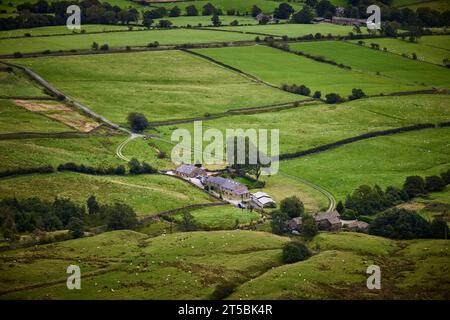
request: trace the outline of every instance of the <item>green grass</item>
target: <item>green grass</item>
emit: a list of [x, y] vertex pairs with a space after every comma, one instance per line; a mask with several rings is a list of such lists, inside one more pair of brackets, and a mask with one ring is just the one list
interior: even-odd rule
[[405, 7], [409, 8], [413, 10], [417, 10], [418, 8], [425, 7], [430, 8], [434, 10], [442, 11], [449, 10], [450, 8], [448, 1], [444, 0], [427, 1], [427, 0], [422, 1], [414, 0], [394, 0], [393, 2], [393, 6], [398, 7], [404, 8]]
[[[397, 91], [414, 90], [425, 87], [416, 84], [412, 84], [376, 75], [369, 76], [363, 73], [345, 70], [328, 64], [317, 62], [307, 58], [264, 46], [255, 46], [251, 47], [228, 48], [210, 49], [199, 49], [195, 51], [225, 63], [256, 76], [261, 79], [278, 86], [285, 84], [290, 84], [305, 85], [310, 88], [313, 93], [317, 90], [322, 92], [323, 97], [328, 93], [334, 92], [346, 96], [350, 95], [353, 88], [357, 87], [363, 89], [366, 94], [376, 94], [393, 92]], [[445, 70], [438, 70], [441, 72], [448, 72]], [[349, 50], [353, 48], [350, 44]], [[430, 67], [428, 64], [424, 67]]]
[[[165, 17], [161, 19], [156, 19], [153, 24], [156, 25], [159, 23], [159, 20], [168, 20], [172, 22], [172, 26], [185, 27], [189, 25], [193, 27], [198, 27], [200, 23], [202, 27], [213, 26], [211, 20], [212, 16], [182, 16], [174, 18], [169, 17]], [[238, 21], [240, 25], [245, 25], [249, 24], [253, 25], [258, 24], [258, 21], [254, 18], [250, 16], [229, 16], [225, 15], [219, 17], [222, 25], [228, 25], [232, 22], [236, 20]]]
[[6, 67], [2, 66], [0, 72], [0, 96], [28, 97], [47, 97], [47, 95], [43, 92], [42, 88], [38, 86], [27, 77], [20, 69], [14, 68], [10, 72], [6, 71]]
[[441, 48], [449, 51], [450, 49], [450, 35], [444, 35], [440, 36], [424, 36], [420, 38], [419, 38], [418, 42], [419, 44], [428, 46], [433, 47]]
[[145, 114], [150, 121], [164, 120], [182, 118], [202, 117], [207, 113], [219, 113], [231, 109], [260, 106], [276, 103], [294, 101], [302, 98], [296, 95], [280, 91], [250, 80], [236, 73], [211, 63], [201, 58], [180, 51], [154, 52], [64, 57], [48, 57], [36, 59], [23, 59], [20, 63], [30, 67], [63, 92], [83, 103], [96, 112], [115, 122], [125, 124], [128, 112], [140, 112]]
[[[21, 29], [17, 29], [5, 31], [0, 31], [0, 38], [21, 37], [28, 33], [32, 36], [53, 35], [61, 35], [65, 34], [69, 35], [75, 33], [80, 33], [80, 30], [71, 30], [64, 26], [49, 26], [47, 27], [27, 28]], [[97, 25], [81, 24], [81, 30], [85, 30], [86, 33], [110, 31], [128, 30], [128, 26], [118, 25]], [[132, 27], [135, 29], [143, 29], [138, 27]]]
[[371, 42], [369, 39], [364, 47], [354, 44], [343, 42], [333, 41], [329, 41], [302, 43], [290, 44], [292, 49], [319, 56], [324, 56], [340, 63], [351, 66], [353, 69], [367, 73], [366, 77], [374, 78], [377, 72], [386, 77], [391, 82], [395, 81], [397, 84], [394, 89], [397, 91], [403, 91], [404, 84], [411, 84], [446, 88], [450, 88], [450, 70], [424, 63], [419, 61], [415, 61], [387, 52], [375, 50], [369, 48]]
[[[389, 52], [395, 53], [400, 55], [405, 54], [410, 58], [412, 58], [412, 54], [416, 53], [418, 60], [432, 63], [442, 65], [445, 58], [450, 58], [450, 52], [447, 50], [422, 44], [420, 39], [418, 43], [413, 43], [405, 41], [399, 39], [385, 38], [380, 39], [371, 39], [369, 43], [375, 43], [379, 44], [382, 49], [386, 47]], [[351, 42], [357, 43], [356, 40]]]
[[[190, 212], [194, 218], [195, 222], [199, 225], [200, 228], [205, 228], [208, 230], [223, 230], [236, 229], [240, 225], [248, 225], [259, 220], [262, 216], [255, 211], [251, 212], [247, 210], [243, 210], [229, 205], [223, 205], [225, 206], [209, 207], [203, 208], [196, 210]], [[183, 215], [179, 214], [174, 217], [176, 221], [181, 221]]]
[[0, 99], [0, 134], [6, 133], [27, 132], [42, 132], [46, 133], [75, 131], [59, 122], [46, 117], [38, 113], [32, 112], [16, 105], [10, 100]]
[[[280, 248], [287, 239], [265, 233], [245, 231], [200, 232], [172, 234], [149, 239], [143, 234], [130, 231], [117, 231], [102, 234], [94, 237], [63, 242], [54, 245], [40, 246], [37, 250], [25, 249], [0, 254], [0, 258], [2, 289], [7, 290], [17, 289], [16, 292], [1, 296], [2, 299], [37, 299], [41, 298], [54, 299], [207, 299], [218, 284], [237, 278], [244, 281], [256, 276], [275, 266], [280, 264]], [[67, 261], [78, 261], [83, 275], [82, 290], [66, 290], [66, 276]], [[33, 289], [25, 289], [32, 285], [41, 284], [58, 279], [64, 280], [60, 284]], [[104, 274], [92, 275], [88, 274], [94, 270], [102, 270]]]
[[150, 43], [157, 41], [161, 44], [205, 43], [210, 42], [226, 42], [244, 40], [252, 40], [256, 37], [250, 35], [217, 31], [188, 29], [175, 29], [171, 30], [160, 30], [140, 31], [120, 32], [93, 34], [84, 34], [69, 36], [55, 36], [34, 38], [0, 39], [0, 54], [11, 54], [15, 52], [29, 53], [30, 52], [41, 52], [47, 50], [55, 51], [62, 50], [90, 49], [93, 42], [97, 42], [101, 45], [106, 43], [111, 48], [124, 48], [127, 46], [145, 46]]
[[[244, 32], [257, 33], [267, 34], [277, 36], [282, 36], [286, 35], [290, 37], [298, 37], [310, 34], [320, 33], [325, 36], [331, 34], [336, 36], [341, 35], [348, 35], [349, 32], [354, 32], [353, 27], [349, 26], [343, 26], [331, 24], [327, 24], [285, 24], [263, 25], [247, 26], [225, 27], [221, 27], [221, 29], [226, 30], [232, 30]], [[364, 29], [361, 30], [364, 32]]]
[[100, 202], [106, 203], [123, 202], [133, 207], [139, 216], [148, 216], [163, 211], [177, 208], [192, 204], [211, 202], [211, 198], [206, 194], [184, 182], [177, 179], [161, 175], [121, 176], [95, 176], [72, 173], [56, 173], [58, 174], [39, 175], [5, 178], [0, 180], [0, 198], [15, 197], [19, 198], [38, 197], [42, 199], [51, 200], [56, 197], [69, 198], [80, 203], [84, 203], [90, 195], [95, 195]]
[[[170, 169], [174, 167], [170, 159], [172, 145], [163, 142], [152, 140], [150, 141], [142, 139], [135, 139], [127, 144], [124, 148], [122, 152], [123, 155], [131, 159], [131, 158], [136, 157], [159, 169]], [[160, 150], [166, 153], [166, 157], [163, 159], [158, 158], [157, 155], [158, 154], [157, 150]]]
[[407, 176], [414, 175], [426, 176], [440, 173], [450, 168], [450, 150], [449, 146], [450, 128], [431, 129], [408, 133], [399, 134], [387, 137], [380, 137], [354, 143], [325, 152], [297, 159], [282, 162], [280, 166], [281, 170], [295, 176], [301, 177], [309, 180], [328, 189], [340, 200], [344, 200], [346, 195], [361, 185], [378, 185], [385, 187], [390, 185], [401, 186]]
[[[242, 115], [220, 118], [203, 122], [203, 132], [212, 128], [219, 129], [225, 134], [225, 129], [280, 129], [280, 153], [290, 153], [303, 150], [369, 132], [401, 127], [419, 123], [435, 123], [450, 121], [450, 108], [447, 95], [413, 95], [407, 96], [377, 97], [354, 101], [336, 105], [313, 105], [296, 108], [273, 113], [265, 113], [250, 115]], [[169, 140], [173, 130], [181, 127], [193, 132], [193, 123], [174, 126], [167, 126], [158, 128], [164, 135]]]

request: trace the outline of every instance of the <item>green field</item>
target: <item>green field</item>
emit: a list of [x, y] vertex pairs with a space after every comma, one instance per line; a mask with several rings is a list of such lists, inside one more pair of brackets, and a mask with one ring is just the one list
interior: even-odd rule
[[436, 217], [440, 217], [444, 219], [450, 226], [450, 189], [448, 186], [444, 191], [438, 192], [429, 193], [427, 196], [415, 198], [406, 203], [399, 205], [399, 207], [411, 210], [417, 211], [421, 216], [430, 221]]
[[43, 91], [41, 87], [39, 87], [33, 82], [20, 70], [16, 68], [13, 68], [12, 71], [7, 71], [6, 66], [1, 65], [0, 70], [0, 96], [27, 97], [48, 97]]
[[290, 48], [317, 56], [324, 56], [340, 63], [351, 66], [354, 69], [366, 73], [367, 78], [373, 78], [378, 71], [383, 76], [399, 84], [396, 87], [397, 91], [402, 91], [401, 84], [412, 83], [416, 85], [450, 88], [450, 70], [416, 61], [410, 60], [391, 53], [375, 50], [369, 48], [371, 41], [369, 39], [364, 47], [354, 44], [344, 42], [330, 41], [291, 44]]
[[398, 7], [404, 8], [405, 7], [409, 8], [413, 10], [417, 10], [418, 8], [425, 7], [430, 8], [434, 10], [442, 11], [449, 10], [450, 6], [447, 0], [437, 0], [433, 1], [425, 0], [422, 1], [418, 0], [394, 0], [393, 2], [393, 6]]
[[[57, 35], [64, 34], [69, 35], [75, 33], [80, 33], [80, 30], [71, 30], [64, 26], [49, 26], [47, 27], [42, 27], [22, 29], [17, 29], [5, 31], [0, 31], [0, 38], [18, 37], [22, 37], [26, 34], [30, 34], [32, 36], [53, 35]], [[95, 25], [83, 24], [81, 26], [81, 30], [85, 30], [86, 33], [100, 32], [111, 31], [128, 30], [128, 26], [118, 25]], [[136, 30], [143, 28], [136, 27], [132, 27]]]
[[[161, 19], [154, 20], [154, 25], [157, 25], [159, 22], [159, 20], [168, 20], [172, 22], [172, 26], [185, 27], [189, 25], [193, 27], [201, 26], [204, 27], [208, 26], [213, 27], [211, 20], [212, 16], [181, 16], [174, 18], [169, 17], [165, 17]], [[256, 19], [251, 16], [232, 16], [224, 15], [219, 17], [222, 25], [228, 25], [232, 22], [236, 20], [238, 21], [240, 25], [254, 25], [258, 23]]]
[[426, 176], [440, 173], [450, 168], [450, 150], [449, 145], [450, 131], [449, 127], [439, 129], [431, 129], [408, 133], [398, 134], [387, 137], [379, 137], [346, 145], [332, 150], [298, 159], [281, 162], [280, 170], [289, 174], [307, 179], [326, 188], [334, 194], [338, 200], [345, 200], [345, 196], [361, 185], [368, 185], [373, 186], [378, 183], [382, 188], [390, 185], [401, 186], [407, 176], [414, 175]]
[[211, 198], [206, 194], [184, 182], [177, 179], [161, 175], [123, 176], [96, 176], [73, 173], [58, 173], [54, 174], [36, 175], [18, 177], [4, 178], [0, 180], [0, 198], [14, 197], [21, 198], [37, 197], [52, 201], [55, 197], [68, 198], [80, 203], [84, 203], [90, 195], [95, 195], [98, 200], [105, 203], [122, 202], [131, 206], [139, 216], [146, 216], [155, 214], [162, 211], [178, 208], [191, 204], [206, 203], [211, 202]]
[[[225, 134], [225, 129], [280, 129], [280, 154], [296, 152], [369, 132], [377, 131], [407, 126], [420, 123], [437, 123], [450, 121], [450, 108], [447, 95], [414, 95], [408, 96], [376, 97], [334, 105], [318, 105], [302, 106], [298, 108], [272, 113], [265, 113], [250, 115], [242, 115], [220, 118], [203, 122], [203, 131], [212, 128], [219, 129]], [[184, 124], [176, 126], [167, 126], [158, 128], [164, 135], [169, 140], [173, 130], [177, 128], [185, 128], [193, 132], [193, 124]]]
[[[217, 285], [234, 279], [244, 282], [280, 264], [280, 248], [288, 239], [269, 234], [246, 231], [230, 231], [179, 233], [147, 239], [144, 234], [128, 231], [115, 231], [88, 238], [63, 242], [51, 245], [39, 246], [38, 250], [32, 249], [24, 249], [0, 254], [0, 278], [3, 285], [0, 291], [2, 299], [126, 299], [208, 299]], [[69, 263], [79, 264], [83, 274], [82, 290], [66, 290], [66, 269]], [[60, 280], [60, 284], [50, 285], [49, 281]], [[41, 283], [41, 288], [33, 289], [29, 287]]]
[[[450, 260], [448, 249], [448, 242], [444, 240], [416, 240], [399, 242], [371, 236], [346, 232], [334, 234], [327, 233], [319, 234], [310, 245], [315, 250], [319, 252], [308, 260], [278, 267], [247, 283], [238, 288], [229, 298], [234, 299], [394, 299], [448, 299], [449, 286], [448, 281], [441, 281], [448, 278], [446, 267]], [[373, 263], [381, 266], [382, 274], [382, 290], [369, 290], [366, 286], [366, 268]]]
[[16, 105], [10, 100], [0, 99], [0, 134], [8, 133], [27, 132], [41, 132], [45, 133], [74, 131], [74, 130], [57, 121], [48, 118], [41, 114], [29, 111]]
[[[328, 64], [317, 62], [307, 58], [264, 46], [255, 46], [251, 47], [228, 48], [210, 49], [196, 49], [195, 51], [249, 73], [263, 80], [276, 85], [289, 84], [305, 85], [309, 87], [313, 93], [317, 90], [321, 91], [323, 96], [328, 93], [334, 92], [346, 96], [350, 94], [353, 88], [357, 87], [363, 89], [366, 94], [376, 94], [403, 91], [422, 89], [427, 87], [416, 84], [400, 81], [381, 76], [373, 75], [369, 76], [364, 73], [345, 70]], [[438, 74], [447, 75], [448, 70], [439, 70]], [[439, 78], [443, 83], [447, 80]]]
[[197, 57], [180, 51], [151, 52], [63, 57], [51, 57], [20, 60], [21, 64], [28, 66], [63, 92], [89, 107], [96, 112], [117, 123], [124, 123], [129, 112], [138, 111], [144, 113], [150, 121], [165, 120], [181, 118], [203, 117], [207, 113], [213, 114], [244, 107], [254, 107], [304, 99], [299, 96], [268, 87]]
[[448, 51], [450, 50], [450, 35], [444, 35], [440, 36], [426, 36], [419, 38], [418, 43], [422, 45], [426, 45], [431, 47], [435, 47], [444, 49]]
[[15, 52], [27, 53], [32, 52], [41, 52], [47, 50], [55, 51], [62, 50], [90, 49], [93, 42], [101, 44], [108, 44], [110, 48], [124, 48], [127, 46], [145, 46], [156, 41], [163, 45], [170, 44], [195, 43], [225, 42], [245, 40], [254, 40], [254, 35], [250, 35], [218, 31], [187, 29], [160, 30], [120, 32], [93, 34], [84, 34], [69, 36], [52, 36], [48, 37], [8, 39], [0, 39], [0, 54], [11, 54]]
[[[416, 52], [417, 59], [423, 61], [441, 65], [443, 64], [443, 60], [450, 57], [450, 53], [448, 50], [423, 44], [422, 43], [421, 38], [418, 43], [413, 43], [405, 41], [399, 39], [385, 38], [382, 39], [371, 39], [369, 43], [376, 43], [380, 45], [380, 48], [387, 48], [387, 51], [401, 55], [406, 54], [410, 58], [412, 58], [412, 54]], [[357, 41], [353, 41], [351, 42], [357, 43]]]
[[[271, 35], [278, 36], [282, 36], [286, 35], [290, 37], [298, 37], [310, 34], [320, 33], [324, 36], [331, 34], [335, 36], [341, 35], [344, 36], [348, 35], [349, 31], [354, 33], [353, 27], [349, 26], [344, 26], [324, 23], [322, 24], [286, 24], [264, 25], [247, 26], [225, 27], [221, 27], [221, 29], [226, 30], [231, 30], [243, 32], [256, 33], [266, 34]], [[360, 30], [364, 32], [365, 28]]]

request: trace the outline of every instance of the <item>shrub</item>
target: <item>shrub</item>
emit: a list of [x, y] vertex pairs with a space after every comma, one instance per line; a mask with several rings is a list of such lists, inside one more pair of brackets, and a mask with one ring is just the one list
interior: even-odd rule
[[302, 215], [304, 212], [304, 205], [300, 199], [296, 196], [292, 196], [282, 200], [280, 204], [280, 208], [281, 212], [285, 213], [291, 218], [297, 217]]
[[136, 216], [136, 214], [132, 208], [124, 204], [116, 203], [111, 206], [105, 206], [104, 211], [105, 216], [106, 214], [106, 222], [108, 230], [112, 230], [131, 229], [135, 227], [138, 222]]
[[308, 239], [311, 239], [318, 234], [318, 228], [314, 218], [312, 216], [308, 215], [303, 218], [303, 222], [301, 226], [301, 231], [304, 237]]
[[339, 103], [344, 101], [342, 97], [339, 95], [335, 93], [330, 93], [325, 96], [326, 98], [326, 103], [331, 104]]
[[403, 188], [406, 192], [410, 198], [417, 197], [415, 196], [426, 194], [425, 182], [423, 178], [419, 176], [411, 176], [407, 177], [403, 186]]
[[296, 241], [292, 241], [287, 243], [283, 246], [282, 253], [282, 259], [284, 263], [293, 263], [304, 260], [311, 256], [311, 252], [309, 250], [303, 243]]
[[321, 92], [319, 91], [315, 91], [313, 95], [313, 98], [318, 99], [322, 98], [321, 97]]
[[366, 96], [364, 92], [360, 89], [354, 88], [353, 90], [352, 88], [352, 93], [349, 97], [349, 100], [354, 100], [362, 98]]
[[80, 219], [76, 217], [72, 217], [69, 222], [68, 226], [67, 227], [70, 233], [73, 238], [78, 238], [83, 236], [84, 234], [84, 228], [83, 221]]
[[109, 50], [109, 45], [107, 44], [103, 44], [100, 48], [100, 50], [107, 51]]
[[287, 227], [288, 220], [289, 218], [287, 214], [283, 212], [277, 210], [277, 211], [272, 212], [271, 217], [271, 228], [273, 233], [276, 234], [282, 234], [286, 231]]
[[445, 189], [446, 185], [446, 183], [441, 177], [437, 176], [430, 176], [425, 178], [425, 189], [429, 192], [435, 192], [442, 191]]
[[433, 220], [431, 224], [431, 234], [432, 238], [439, 239], [448, 239], [449, 233], [449, 228], [447, 222], [443, 219], [439, 217]]
[[16, 58], [22, 58], [23, 56], [23, 54], [19, 52], [14, 52], [13, 56]]
[[147, 119], [144, 114], [133, 112], [132, 112], [128, 114], [127, 119], [128, 123], [134, 132], [141, 132], [149, 127], [149, 123]]

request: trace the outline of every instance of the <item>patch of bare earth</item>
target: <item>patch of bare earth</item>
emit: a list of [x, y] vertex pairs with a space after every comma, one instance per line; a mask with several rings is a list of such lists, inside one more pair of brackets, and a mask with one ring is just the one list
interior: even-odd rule
[[418, 211], [424, 209], [426, 205], [422, 203], [414, 202], [410, 202], [406, 203], [400, 204], [396, 207], [403, 209], [414, 211]]
[[[34, 112], [42, 112], [46, 116], [52, 119], [59, 121], [72, 128], [76, 130], [84, 133], [88, 133], [97, 128], [101, 125], [101, 124], [86, 117], [76, 112], [63, 104], [51, 104], [39, 102], [34, 102], [23, 100], [14, 100], [15, 104], [28, 110]], [[58, 111], [55, 113], [51, 113], [51, 111]]]

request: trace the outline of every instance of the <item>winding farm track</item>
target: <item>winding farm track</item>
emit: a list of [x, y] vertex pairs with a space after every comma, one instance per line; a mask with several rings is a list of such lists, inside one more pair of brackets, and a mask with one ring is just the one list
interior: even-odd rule
[[119, 144], [119, 145], [116, 150], [116, 155], [121, 159], [128, 162], [131, 160], [128, 157], [124, 156], [122, 152], [125, 146], [130, 142], [138, 138], [144, 137], [143, 136], [143, 135], [132, 133], [131, 132], [130, 138], [129, 136], [126, 140]]

